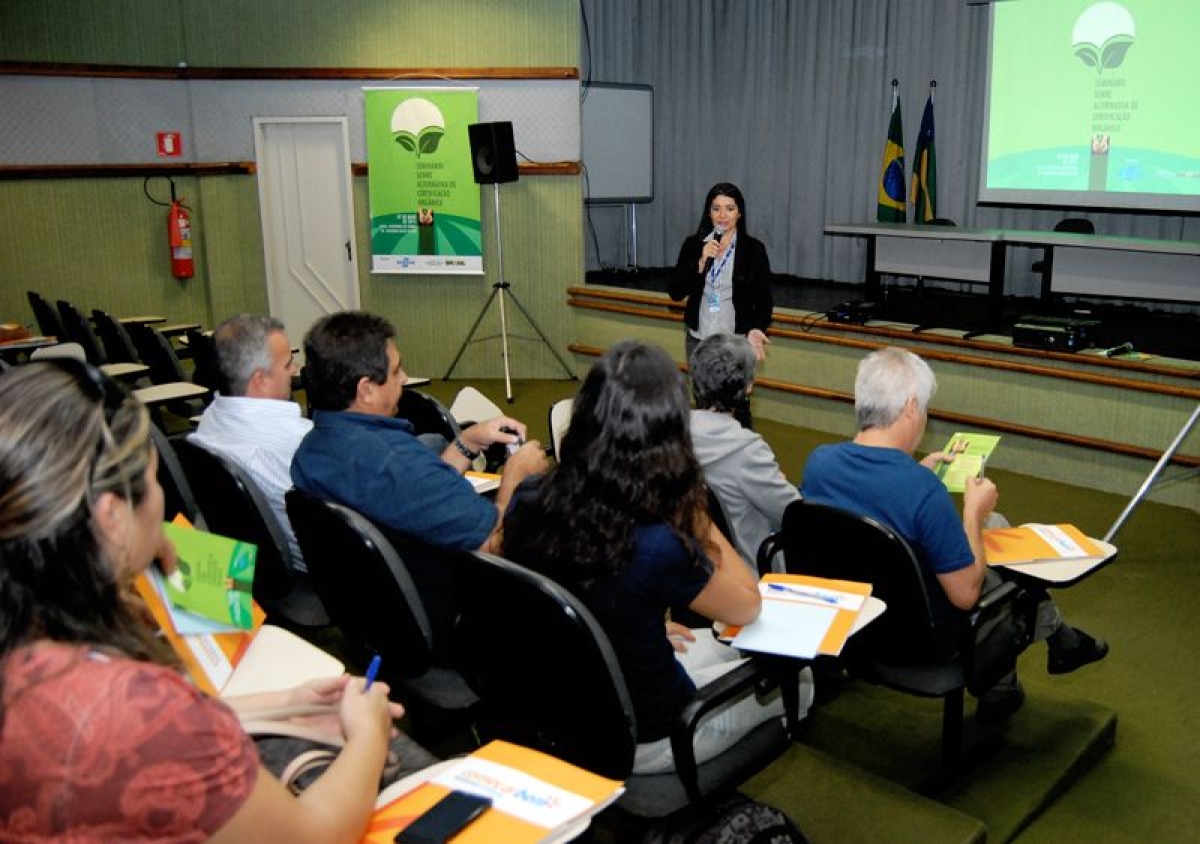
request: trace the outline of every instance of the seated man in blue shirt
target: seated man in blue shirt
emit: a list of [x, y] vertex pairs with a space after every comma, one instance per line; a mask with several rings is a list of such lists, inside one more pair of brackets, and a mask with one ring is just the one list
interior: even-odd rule
[[[348, 506], [381, 526], [430, 545], [459, 549], [490, 549], [500, 521], [515, 488], [528, 476], [544, 472], [547, 464], [539, 442], [526, 442], [508, 459], [495, 500], [478, 495], [463, 474], [482, 450], [494, 443], [524, 442], [526, 427], [512, 418], [500, 417], [468, 427], [440, 456], [417, 440], [409, 421], [394, 417], [406, 378], [392, 325], [384, 318], [362, 312], [341, 312], [318, 319], [305, 337], [305, 383], [314, 426], [298, 447], [290, 468], [294, 486], [310, 494]], [[448, 571], [415, 553], [406, 557], [413, 580], [425, 603], [436, 633], [453, 622], [453, 588]]]
[[[934, 573], [950, 605], [965, 612], [974, 609], [982, 592], [999, 582], [997, 573], [988, 567], [982, 532], [995, 507], [999, 495], [991, 479], [975, 478], [967, 482], [961, 519], [947, 489], [931, 470], [954, 457], [937, 451], [918, 463], [912, 456], [925, 433], [928, 403], [937, 387], [933, 372], [921, 358], [906, 350], [887, 346], [870, 354], [859, 365], [855, 385], [855, 407], [859, 431], [853, 441], [819, 447], [810, 455], [804, 470], [801, 491], [805, 499], [872, 517], [893, 529], [908, 541], [920, 561]], [[1052, 601], [1046, 596], [1040, 601], [1034, 639], [1046, 639], [1049, 648], [1048, 671], [1052, 674], [1067, 673], [1106, 656], [1108, 644], [1064, 623]], [[1025, 697], [1015, 676], [986, 694], [980, 703], [979, 717], [990, 719], [1006, 716], [1020, 707]]]

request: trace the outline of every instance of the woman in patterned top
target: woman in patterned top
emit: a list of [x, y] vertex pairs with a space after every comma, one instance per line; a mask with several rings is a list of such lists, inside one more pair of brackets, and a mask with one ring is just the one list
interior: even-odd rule
[[275, 696], [282, 703], [336, 703], [346, 746], [322, 777], [297, 798], [263, 768], [234, 711], [188, 684], [130, 596], [131, 579], [158, 559], [170, 570], [175, 554], [162, 532], [163, 494], [156, 479], [157, 460], [145, 408], [92, 367], [70, 360], [20, 366], [0, 376], [0, 841], [228, 841], [357, 842], [370, 818], [395, 713], [382, 682], [365, 691], [363, 680], [346, 678], [309, 684]]

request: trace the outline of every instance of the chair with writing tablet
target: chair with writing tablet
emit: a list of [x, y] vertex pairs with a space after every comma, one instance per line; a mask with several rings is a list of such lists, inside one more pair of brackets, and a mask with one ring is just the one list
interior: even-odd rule
[[622, 672], [605, 631], [582, 602], [551, 579], [502, 558], [480, 552], [466, 552], [461, 568], [460, 615], [456, 638], [463, 672], [484, 703], [480, 727], [485, 739], [500, 738], [541, 750], [601, 775], [625, 781], [626, 791], [616, 805], [639, 817], [661, 817], [744, 780], [774, 760], [789, 744], [788, 732], [777, 718], [765, 722], [724, 753], [698, 766], [693, 762], [692, 734], [700, 717], [772, 679], [795, 688], [796, 674], [774, 675], [775, 664], [751, 660], [702, 688], [681, 715], [671, 740], [678, 771], [652, 775], [632, 774], [636, 741], [636, 718]]
[[885, 601], [888, 611], [848, 642], [843, 657], [854, 676], [912, 695], [942, 699], [941, 770], [917, 788], [934, 791], [968, 762], [962, 744], [964, 691], [979, 695], [1016, 668], [1016, 659], [1030, 642], [1033, 619], [1016, 614], [1015, 608], [1024, 607], [1020, 588], [1008, 582], [982, 596], [974, 612], [968, 614], [951, 606], [937, 578], [921, 565], [911, 547], [899, 534], [872, 518], [800, 499], [785, 508], [781, 530], [764, 541], [758, 560], [760, 573], [768, 573], [781, 550], [788, 573], [872, 583], [872, 596]]
[[554, 402], [549, 408], [549, 424], [548, 428], [553, 449], [553, 455], [558, 459], [562, 443], [569, 425], [573, 409], [573, 398], [565, 398]]
[[69, 337], [58, 312], [52, 304], [38, 293], [31, 290], [27, 292], [27, 297], [39, 328], [43, 336], [52, 337], [62, 342], [69, 341]]
[[131, 337], [123, 324], [107, 312], [101, 309], [92, 309], [92, 322], [109, 360], [115, 362], [140, 363], [140, 357]]
[[292, 551], [285, 530], [260, 487], [237, 463], [202, 447], [185, 435], [177, 435], [171, 440], [210, 531], [257, 546], [253, 590], [254, 598], [266, 612], [271, 622], [291, 629], [312, 629], [329, 626], [330, 618]]
[[381, 656], [380, 676], [402, 695], [407, 691], [419, 700], [405, 699], [419, 731], [428, 708], [414, 710], [413, 703], [427, 704], [437, 710], [467, 712], [479, 702], [460, 674], [440, 659], [434, 626], [404, 558], [387, 535], [369, 519], [354, 510], [294, 488], [285, 494], [287, 509], [308, 566], [312, 584], [325, 605], [334, 624], [342, 631], [362, 664], [374, 654]]

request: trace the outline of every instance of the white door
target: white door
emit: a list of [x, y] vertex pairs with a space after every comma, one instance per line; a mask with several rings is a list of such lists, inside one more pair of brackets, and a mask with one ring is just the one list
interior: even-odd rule
[[298, 346], [304, 333], [321, 315], [360, 306], [349, 149], [346, 117], [322, 118], [254, 118], [257, 171], [270, 314], [285, 323], [293, 344]]

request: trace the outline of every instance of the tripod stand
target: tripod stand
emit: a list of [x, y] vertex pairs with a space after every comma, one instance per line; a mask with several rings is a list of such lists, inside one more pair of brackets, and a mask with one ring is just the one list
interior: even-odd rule
[[[505, 301], [509, 298], [560, 364], [571, 380], [578, 380], [564, 359], [553, 346], [511, 289], [511, 284], [506, 280], [504, 270], [501, 225], [501, 209], [499, 195], [499, 183], [493, 183], [496, 252], [497, 256], [498, 279], [492, 286], [492, 291], [443, 378], [448, 380], [468, 346], [473, 342], [482, 342], [499, 336], [501, 340], [506, 399], [510, 405], [513, 401], [511, 381], [509, 340]], [[494, 301], [499, 303], [500, 333], [474, 340], [474, 335], [491, 305]], [[529, 337], [517, 339], [535, 339]]]

